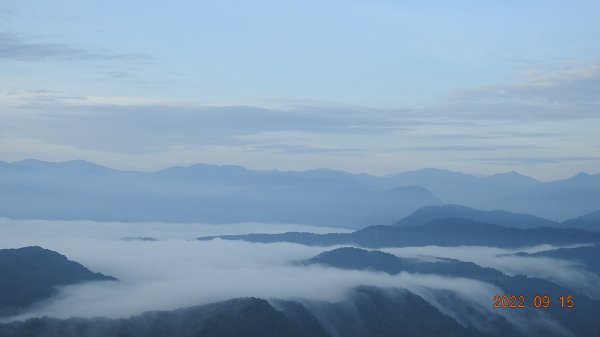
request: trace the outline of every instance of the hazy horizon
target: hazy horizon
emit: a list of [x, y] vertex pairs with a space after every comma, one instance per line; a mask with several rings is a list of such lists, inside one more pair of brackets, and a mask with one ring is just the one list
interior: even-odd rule
[[137, 172], [154, 173], [171, 168], [178, 167], [192, 167], [196, 165], [203, 165], [225, 167], [229, 166], [238, 167], [248, 170], [255, 171], [270, 171], [293, 172], [300, 172], [320, 170], [330, 170], [354, 174], [365, 174], [381, 178], [389, 177], [397, 174], [421, 171], [426, 170], [437, 170], [446, 171], [481, 177], [486, 177], [505, 174], [515, 173], [536, 179], [541, 182], [549, 182], [557, 180], [562, 180], [571, 178], [581, 173], [593, 175], [600, 174], [600, 171], [577, 171], [571, 175], [563, 176], [552, 179], [541, 179], [535, 176], [524, 174], [515, 170], [509, 170], [485, 174], [477, 172], [468, 172], [457, 171], [441, 167], [427, 167], [417, 168], [413, 170], [399, 171], [395, 171], [383, 174], [377, 174], [361, 171], [352, 171], [319, 166], [313, 168], [299, 169], [281, 169], [276, 167], [270, 168], [256, 168], [230, 163], [224, 163], [220, 164], [205, 162], [198, 162], [167, 165], [163, 167], [148, 169], [122, 168], [122, 167], [108, 165], [78, 158], [74, 159], [56, 161], [33, 158], [25, 158], [11, 161], [0, 161], [9, 164], [13, 164], [29, 160], [58, 164], [84, 162], [104, 167], [110, 169], [121, 171], [130, 171]]
[[600, 3], [585, 1], [547, 1], [484, 3], [472, 0], [444, 1], [434, 6], [418, 2], [310, 1], [292, 4], [263, 0], [250, 3], [182, 1], [175, 5], [158, 2], [128, 3], [113, 0], [86, 4], [64, 0], [48, 2], [31, 0], [0, 4], [0, 75], [5, 79], [0, 86], [0, 160], [9, 161], [30, 158], [57, 161], [83, 159], [122, 169], [154, 170], [170, 166], [201, 162], [239, 165], [255, 169], [305, 170], [321, 167], [380, 175], [431, 167], [488, 175], [513, 170], [545, 181], [573, 175], [580, 171], [600, 172], [600, 116], [598, 106], [600, 91], [600, 25], [597, 19]]

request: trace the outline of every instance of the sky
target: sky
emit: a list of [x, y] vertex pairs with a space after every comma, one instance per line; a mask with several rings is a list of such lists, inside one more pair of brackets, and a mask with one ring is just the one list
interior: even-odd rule
[[381, 175], [430, 167], [473, 173], [492, 174], [514, 170], [544, 180], [569, 177], [580, 171], [600, 173], [600, 1], [474, 1], [340, 1], [336, 0], [278, 1], [42, 1], [0, 1], [0, 161], [11, 161], [32, 158], [55, 161], [83, 159], [122, 169], [156, 170], [170, 166], [197, 163], [235, 164], [258, 169], [309, 169], [322, 167]]

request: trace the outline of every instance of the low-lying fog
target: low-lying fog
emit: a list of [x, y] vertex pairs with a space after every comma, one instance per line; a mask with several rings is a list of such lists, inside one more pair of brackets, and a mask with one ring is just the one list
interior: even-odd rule
[[[551, 245], [537, 245], [539, 246], [524, 247], [516, 249], [510, 249], [494, 247], [465, 246], [451, 247], [430, 246], [420, 247], [385, 248], [380, 250], [401, 257], [426, 259], [433, 257], [442, 257], [455, 259], [467, 262], [472, 262], [480, 266], [493, 268], [499, 270], [508, 275], [523, 275], [542, 278], [569, 287], [579, 290], [592, 296], [598, 294], [599, 277], [578, 267], [579, 265], [571, 261], [546, 257], [519, 256], [514, 254], [524, 252], [530, 254], [559, 248]], [[576, 246], [563, 246], [566, 247], [578, 247]]]
[[[94, 271], [119, 278], [119, 282], [90, 283], [64, 287], [58, 297], [35, 306], [25, 314], [11, 319], [45, 315], [62, 318], [74, 316], [91, 317], [95, 316], [124, 317], [150, 310], [167, 310], [245, 296], [292, 299], [296, 298], [337, 301], [343, 299], [350, 289], [359, 285], [407, 288], [437, 305], [430, 294], [431, 289], [445, 289], [453, 291], [482, 310], [491, 310], [490, 298], [502, 292], [493, 285], [470, 279], [403, 273], [396, 275], [375, 272], [342, 270], [317, 266], [299, 266], [292, 263], [337, 247], [315, 247], [286, 243], [263, 244], [224, 240], [198, 241], [192, 239], [206, 235], [233, 234], [257, 232], [303, 231], [320, 233], [349, 230], [345, 229], [272, 224], [249, 223], [230, 225], [133, 223], [102, 223], [86, 221], [36, 221], [0, 219], [0, 248], [14, 248], [35, 245], [56, 251]], [[549, 245], [513, 250], [483, 247], [418, 247], [383, 249], [396, 255], [429, 258], [433, 256], [454, 258], [496, 268], [510, 273], [539, 276], [564, 275], [574, 266], [556, 259], [510, 256], [505, 255], [519, 251], [535, 252], [554, 248]], [[122, 240], [127, 237], [154, 237], [161, 241]], [[575, 282], [585, 283], [587, 275], [581, 274], [582, 279]]]

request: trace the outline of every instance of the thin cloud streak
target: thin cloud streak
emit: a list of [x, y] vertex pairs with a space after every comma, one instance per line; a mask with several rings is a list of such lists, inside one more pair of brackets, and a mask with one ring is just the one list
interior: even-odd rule
[[559, 156], [552, 157], [504, 157], [482, 158], [477, 158], [474, 160], [491, 163], [498, 165], [514, 166], [515, 165], [531, 165], [548, 164], [568, 162], [595, 162], [600, 161], [600, 157], [585, 156], [581, 156], [571, 157], [567, 156], [563, 157]]
[[502, 85], [489, 85], [466, 89], [455, 90], [441, 109], [455, 115], [478, 119], [531, 120], [564, 120], [588, 118], [600, 119], [598, 107], [600, 103], [600, 63], [599, 61], [557, 69], [531, 70], [525, 73], [522, 79], [514, 83]]
[[99, 50], [94, 50], [80, 46], [65, 43], [39, 42], [32, 38], [28, 38], [21, 34], [0, 33], [0, 59], [22, 62], [53, 61], [115, 61], [138, 62], [147, 62], [153, 59], [149, 56], [141, 53], [115, 53]]

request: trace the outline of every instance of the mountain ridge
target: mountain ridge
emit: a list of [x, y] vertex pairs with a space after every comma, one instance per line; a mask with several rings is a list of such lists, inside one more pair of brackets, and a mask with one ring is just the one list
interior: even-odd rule
[[362, 247], [371, 248], [421, 246], [458, 246], [463, 245], [490, 246], [512, 248], [542, 244], [549, 244], [560, 245], [593, 243], [600, 242], [600, 233], [596, 232], [573, 228], [542, 227], [525, 229], [504, 227], [492, 224], [480, 223], [465, 219], [450, 219], [435, 219], [422, 226], [397, 227], [391, 226], [372, 226], [349, 233], [337, 233], [321, 234], [290, 232], [278, 234], [253, 234], [210, 236], [196, 238], [200, 240], [211, 240], [215, 239], [238, 240], [263, 243], [284, 242], [295, 243], [313, 246], [355, 245]]
[[410, 226], [423, 225], [433, 220], [449, 218], [458, 218], [487, 223], [508, 227], [521, 228], [550, 227], [560, 227], [561, 224], [550, 220], [523, 213], [515, 213], [502, 210], [479, 210], [465, 206], [450, 204], [435, 206], [425, 206], [417, 210], [410, 215], [393, 224], [395, 226]]
[[324, 226], [335, 226], [361, 228], [373, 225], [385, 225], [397, 222], [423, 206], [457, 204], [482, 210], [503, 210], [515, 213], [525, 213], [559, 222], [599, 209], [596, 200], [600, 200], [600, 174], [580, 173], [567, 179], [545, 182], [512, 171], [488, 176], [484, 176], [431, 168], [380, 177], [362, 173], [358, 174], [324, 168], [300, 171], [270, 170], [255, 170], [233, 165], [195, 164], [187, 166], [176, 166], [151, 172], [117, 170], [86, 161], [49, 162], [32, 159], [0, 164], [0, 216], [31, 219], [118, 221], [205, 222], [221, 223], [242, 222], [282, 222]]
[[37, 246], [31, 246], [15, 249], [0, 249], [0, 317], [16, 313], [34, 303], [51, 297], [57, 293], [56, 286], [60, 286], [89, 281], [117, 281], [114, 277], [91, 271], [79, 263], [70, 260], [65, 256], [53, 251]]

